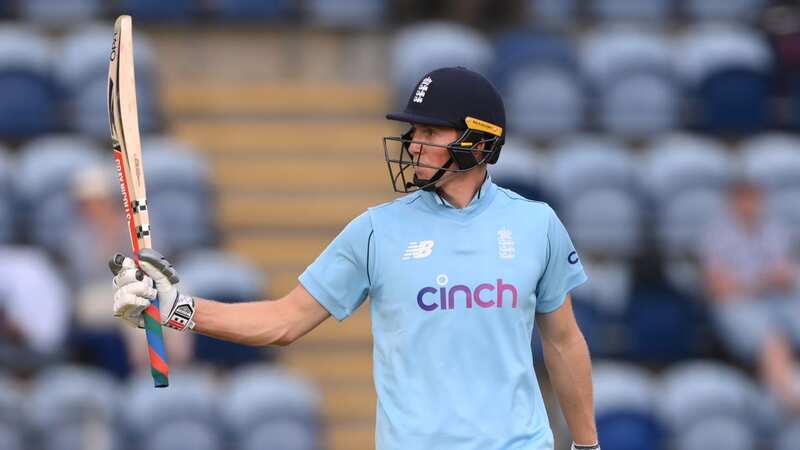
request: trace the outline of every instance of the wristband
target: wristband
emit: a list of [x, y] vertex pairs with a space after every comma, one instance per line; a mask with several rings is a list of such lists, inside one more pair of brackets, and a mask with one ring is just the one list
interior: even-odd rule
[[195, 312], [195, 303], [193, 297], [178, 294], [178, 296], [168, 316], [164, 325], [168, 327], [179, 331], [190, 330], [194, 329], [195, 324], [192, 320]]
[[595, 445], [577, 445], [577, 444], [573, 442], [571, 448], [571, 450], [600, 450], [600, 446], [599, 443], [593, 444]]

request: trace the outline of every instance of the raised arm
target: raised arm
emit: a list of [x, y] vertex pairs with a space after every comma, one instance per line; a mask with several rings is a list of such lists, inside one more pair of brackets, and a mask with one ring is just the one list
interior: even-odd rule
[[194, 318], [195, 326], [194, 331], [216, 338], [248, 345], [262, 346], [275, 344], [282, 346], [290, 344], [310, 331], [331, 315], [314, 299], [303, 286], [298, 284], [289, 294], [277, 300], [227, 304], [205, 299], [195, 299], [196, 307]]
[[536, 321], [542, 341], [545, 364], [562, 410], [574, 440], [578, 447], [583, 446], [590, 448], [598, 443], [598, 439], [594, 415], [593, 392], [591, 374], [591, 362], [587, 344], [575, 320], [572, 308], [571, 296], [567, 294], [565, 301], [559, 308], [551, 312], [536, 315]]

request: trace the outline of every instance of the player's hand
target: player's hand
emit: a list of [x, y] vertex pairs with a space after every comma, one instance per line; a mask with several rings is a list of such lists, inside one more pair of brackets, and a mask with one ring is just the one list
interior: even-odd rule
[[120, 254], [115, 254], [108, 263], [114, 277], [112, 281], [113, 289], [113, 315], [122, 319], [129, 325], [142, 328], [144, 324], [142, 313], [150, 304], [151, 300], [156, 298], [157, 292], [153, 285], [153, 281], [140, 270], [136, 266], [133, 260]]
[[[179, 278], [173, 266], [157, 251], [150, 249], [143, 249], [138, 254], [141, 269], [150, 283], [150, 288], [157, 293], [159, 303], [161, 324], [180, 331], [194, 327], [192, 319], [194, 315], [194, 298], [181, 294], [178, 288]], [[121, 312], [127, 306], [135, 312], [134, 305], [135, 303], [137, 310], [141, 299], [134, 300], [121, 295], [119, 308]], [[116, 254], [115, 261], [122, 257], [121, 267], [135, 268], [135, 264], [132, 259]], [[115, 296], [115, 315], [117, 312], [117, 304]], [[156, 296], [148, 297], [148, 301], [155, 299]], [[144, 308], [138, 311], [139, 319]]]

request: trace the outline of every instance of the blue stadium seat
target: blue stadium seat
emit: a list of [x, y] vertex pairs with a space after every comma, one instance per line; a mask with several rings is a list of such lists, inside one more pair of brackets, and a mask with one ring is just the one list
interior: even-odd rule
[[158, 191], [152, 194], [148, 193], [148, 199], [152, 230], [159, 238], [159, 249], [163, 254], [172, 258], [189, 250], [211, 246], [216, 241], [216, 234], [213, 223], [213, 205], [201, 197], [185, 192], [174, 190]]
[[247, 440], [249, 432], [254, 433], [262, 427], [271, 424], [284, 424], [280, 427], [286, 430], [287, 424], [294, 424], [292, 434], [299, 426], [316, 445], [311, 448], [321, 445], [320, 424], [320, 412], [321, 400], [319, 394], [314, 387], [304, 380], [279, 368], [265, 365], [256, 365], [237, 369], [230, 374], [223, 396], [227, 400], [220, 404], [221, 417], [229, 432], [240, 441]]
[[397, 105], [404, 106], [410, 93], [425, 73], [441, 67], [454, 66], [462, 66], [478, 72], [486, 74], [493, 57], [493, 50], [490, 41], [478, 31], [463, 25], [447, 22], [422, 22], [402, 29], [392, 37], [389, 47], [389, 58], [391, 79]]
[[[143, 448], [150, 450], [173, 450], [183, 448], [189, 448], [193, 450], [222, 450], [227, 448], [223, 443], [223, 439], [220, 432], [206, 423], [187, 420], [183, 421], [179, 417], [177, 422], [170, 423], [169, 426], [157, 427], [148, 434], [144, 440], [144, 444]], [[261, 443], [262, 445], [271, 445], [272, 440], [268, 439]]]
[[680, 56], [673, 59], [677, 72], [684, 83], [691, 88], [698, 86], [701, 82], [712, 74], [730, 68], [739, 68], [758, 73], [768, 73], [772, 64], [772, 54], [769, 45], [764, 36], [750, 28], [744, 26], [732, 24], [705, 24], [694, 26], [687, 29], [674, 44], [674, 54]]
[[514, 71], [522, 69], [528, 66], [555, 66], [574, 71], [578, 63], [572, 42], [565, 36], [557, 33], [521, 30], [502, 33], [495, 39], [494, 46], [495, 59], [491, 68], [491, 76], [497, 87], [504, 92], [507, 88], [508, 80]]
[[654, 200], [656, 206], [685, 191], [699, 188], [722, 189], [733, 176], [734, 166], [730, 153], [718, 141], [697, 135], [674, 133], [657, 139], [646, 149], [639, 173], [639, 182], [646, 190], [650, 198]]
[[50, 65], [51, 51], [49, 42], [35, 31], [21, 27], [7, 25], [0, 27], [0, 96], [3, 100], [0, 104], [0, 137], [15, 139], [22, 139], [53, 131], [59, 128], [60, 118], [56, 99], [59, 93], [50, 75]]
[[570, 71], [556, 66], [528, 66], [511, 73], [504, 94], [507, 113], [508, 129], [519, 135], [527, 138], [542, 137], [554, 137], [577, 131], [583, 125], [585, 112], [584, 95], [580, 82]]
[[633, 268], [629, 260], [622, 258], [596, 258], [591, 255], [582, 255], [581, 259], [585, 270], [591, 275], [587, 282], [577, 287], [574, 291], [575, 298], [589, 304], [602, 317], [610, 320], [622, 318], [630, 298], [630, 292], [633, 285]]
[[[117, 397], [117, 386], [109, 375], [97, 369], [78, 366], [59, 366], [48, 370], [36, 376], [32, 386], [32, 396], [29, 402], [30, 421], [38, 439], [37, 448], [75, 450], [85, 448], [91, 442], [105, 442], [107, 447], [113, 449], [117, 447], [116, 441], [117, 437], [113, 430], [116, 410], [119, 401]], [[91, 426], [93, 432], [87, 432]]]
[[601, 128], [621, 136], [638, 138], [650, 136], [668, 131], [678, 127], [681, 101], [681, 92], [667, 71], [660, 70], [636, 70], [629, 73], [618, 74], [615, 80], [606, 84], [600, 92], [598, 116]]
[[388, 9], [388, 0], [305, 0], [304, 4], [306, 18], [311, 24], [330, 27], [349, 27], [363, 29], [372, 29], [382, 26], [387, 17]]
[[320, 448], [320, 439], [315, 433], [311, 432], [302, 424], [292, 420], [277, 420], [271, 423], [262, 424], [257, 426], [251, 430], [247, 430], [241, 439], [240, 450], [264, 450], [264, 442], [269, 442], [272, 448], [283, 450], [316, 450]]
[[176, 191], [193, 195], [209, 201], [212, 189], [210, 175], [210, 168], [208, 162], [198, 149], [169, 137], [163, 136], [147, 136], [142, 139], [143, 156], [145, 160], [148, 180], [148, 193], [158, 193], [164, 191]]
[[630, 257], [637, 254], [642, 244], [642, 219], [638, 199], [628, 191], [621, 189], [606, 189], [598, 188], [583, 192], [563, 202], [564, 208], [563, 220], [568, 228], [576, 248], [584, 254], [611, 257]]
[[775, 117], [771, 109], [769, 76], [761, 72], [741, 67], [731, 67], [712, 72], [706, 78], [702, 79], [695, 92], [697, 99], [695, 110], [696, 117], [695, 121], [698, 126], [711, 132], [743, 135], [765, 130], [773, 124]]
[[574, 135], [558, 141], [551, 150], [552, 155], [544, 181], [549, 189], [556, 195], [562, 205], [577, 195], [592, 189], [610, 188], [634, 191], [636, 180], [634, 175], [637, 162], [621, 143], [614, 139], [597, 135]]
[[255, 1], [247, 0], [216, 0], [213, 4], [212, 8], [217, 16], [225, 20], [264, 21], [275, 21], [286, 20], [296, 13], [296, 3], [290, 0]]
[[18, 161], [15, 177], [16, 190], [22, 201], [29, 206], [35, 206], [34, 202], [41, 200], [48, 195], [68, 191], [71, 181], [69, 174], [76, 173], [80, 168], [89, 166], [99, 163], [104, 153], [93, 141], [77, 135], [49, 135], [30, 141], [22, 147]]
[[24, 413], [23, 400], [21, 396], [21, 391], [20, 387], [16, 381], [8, 376], [4, 372], [0, 372], [0, 424], [13, 429], [20, 429], [23, 424]]
[[655, 411], [655, 398], [658, 393], [656, 381], [652, 375], [640, 366], [611, 360], [601, 360], [593, 364], [593, 375], [595, 410], [597, 415], [620, 411], [650, 415]]
[[690, 424], [689, 428], [680, 430], [675, 437], [676, 447], [682, 450], [702, 450], [710, 448], [723, 448], [731, 450], [755, 450], [760, 448], [758, 438], [750, 422], [743, 420], [738, 420], [726, 417], [715, 417]]
[[119, 0], [114, 7], [118, 13], [131, 15], [137, 20], [159, 22], [181, 21], [190, 19], [198, 7], [198, 3], [193, 0], [175, 0], [171, 1], [151, 0]]
[[27, 0], [23, 2], [18, 2], [17, 10], [20, 16], [27, 21], [60, 25], [67, 25], [85, 22], [100, 16], [103, 11], [103, 3], [99, 0]]
[[789, 134], [771, 133], [751, 138], [740, 146], [740, 158], [744, 173], [748, 178], [755, 181], [767, 191], [772, 191], [790, 188], [800, 188], [800, 138]]
[[649, 0], [645, 1], [637, 0], [595, 0], [588, 3], [591, 14], [598, 19], [609, 21], [626, 20], [630, 20], [654, 22], [665, 22], [669, 20], [675, 0]]
[[221, 403], [218, 397], [220, 391], [209, 374], [197, 367], [182, 371], [170, 370], [170, 385], [168, 389], [154, 389], [152, 379], [149, 374], [143, 374], [132, 379], [121, 393], [120, 411], [125, 437], [129, 442], [131, 448], [143, 448], [144, 439], [154, 430], [168, 427], [171, 422], [179, 423], [186, 421], [203, 424], [208, 428], [216, 428], [219, 424], [217, 410], [217, 405]]
[[640, 25], [607, 25], [586, 34], [580, 49], [580, 60], [583, 71], [594, 87], [600, 90], [610, 83], [616, 80], [619, 74], [627, 74], [642, 71], [652, 72], [659, 71], [667, 75], [670, 74], [672, 62], [672, 48], [666, 35], [662, 32], [650, 29]]
[[670, 199], [658, 206], [656, 229], [656, 237], [660, 251], [666, 256], [680, 256], [689, 254], [694, 255], [698, 244], [698, 239], [702, 238], [707, 226], [720, 216], [726, 205], [724, 194], [718, 189], [697, 188], [683, 192]]
[[716, 20], [739, 21], [753, 20], [757, 19], [768, 2], [765, 0], [686, 0], [684, 3], [684, 8], [687, 15], [693, 20]]
[[[264, 298], [265, 282], [262, 272], [247, 264], [231, 254], [213, 250], [198, 250], [185, 255], [177, 264], [180, 268], [181, 283], [187, 291], [204, 298], [211, 298], [230, 303], [262, 300]], [[271, 357], [271, 352], [267, 349], [226, 342], [197, 334], [195, 342], [195, 357], [199, 360], [230, 367], [251, 363]]]
[[604, 447], [619, 450], [637, 450], [648, 449], [663, 450], [665, 441], [662, 426], [654, 416], [640, 413], [620, 412], [611, 412], [596, 416], [596, 421], [599, 441], [603, 443]]
[[0, 243], [9, 242], [15, 237], [16, 217], [16, 211], [13, 194], [13, 180], [12, 178], [14, 170], [11, 159], [7, 151], [4, 147], [0, 146]]
[[541, 183], [541, 174], [545, 167], [545, 161], [538, 150], [522, 144], [520, 138], [507, 138], [507, 142], [513, 140], [513, 144], [506, 143], [502, 148], [501, 157], [496, 164], [489, 166], [489, 170], [494, 182], [501, 186], [509, 189], [529, 199], [541, 201], [546, 201], [547, 195], [543, 190]]
[[746, 423], [755, 417], [757, 410], [756, 405], [761, 401], [759, 390], [753, 381], [737, 369], [714, 361], [699, 360], [675, 365], [668, 369], [662, 377], [661, 389], [656, 397], [659, 416], [668, 426], [670, 430], [677, 433], [689, 429], [692, 425], [711, 418], [728, 418]]
[[566, 28], [573, 24], [578, 14], [579, 4], [578, 0], [527, 0], [526, 2], [529, 20], [527, 22], [548, 27], [561, 27]]

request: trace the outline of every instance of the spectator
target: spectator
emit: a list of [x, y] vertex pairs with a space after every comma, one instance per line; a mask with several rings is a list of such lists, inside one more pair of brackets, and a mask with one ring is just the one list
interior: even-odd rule
[[800, 343], [800, 303], [796, 294], [795, 267], [790, 255], [787, 234], [780, 224], [767, 221], [763, 215], [760, 189], [754, 184], [745, 180], [736, 180], [730, 188], [728, 212], [715, 224], [711, 226], [704, 242], [702, 257], [707, 287], [713, 301], [712, 312], [717, 330], [723, 343], [734, 356], [757, 368], [762, 381], [790, 412], [800, 413], [800, 381], [795, 377], [793, 347]]

